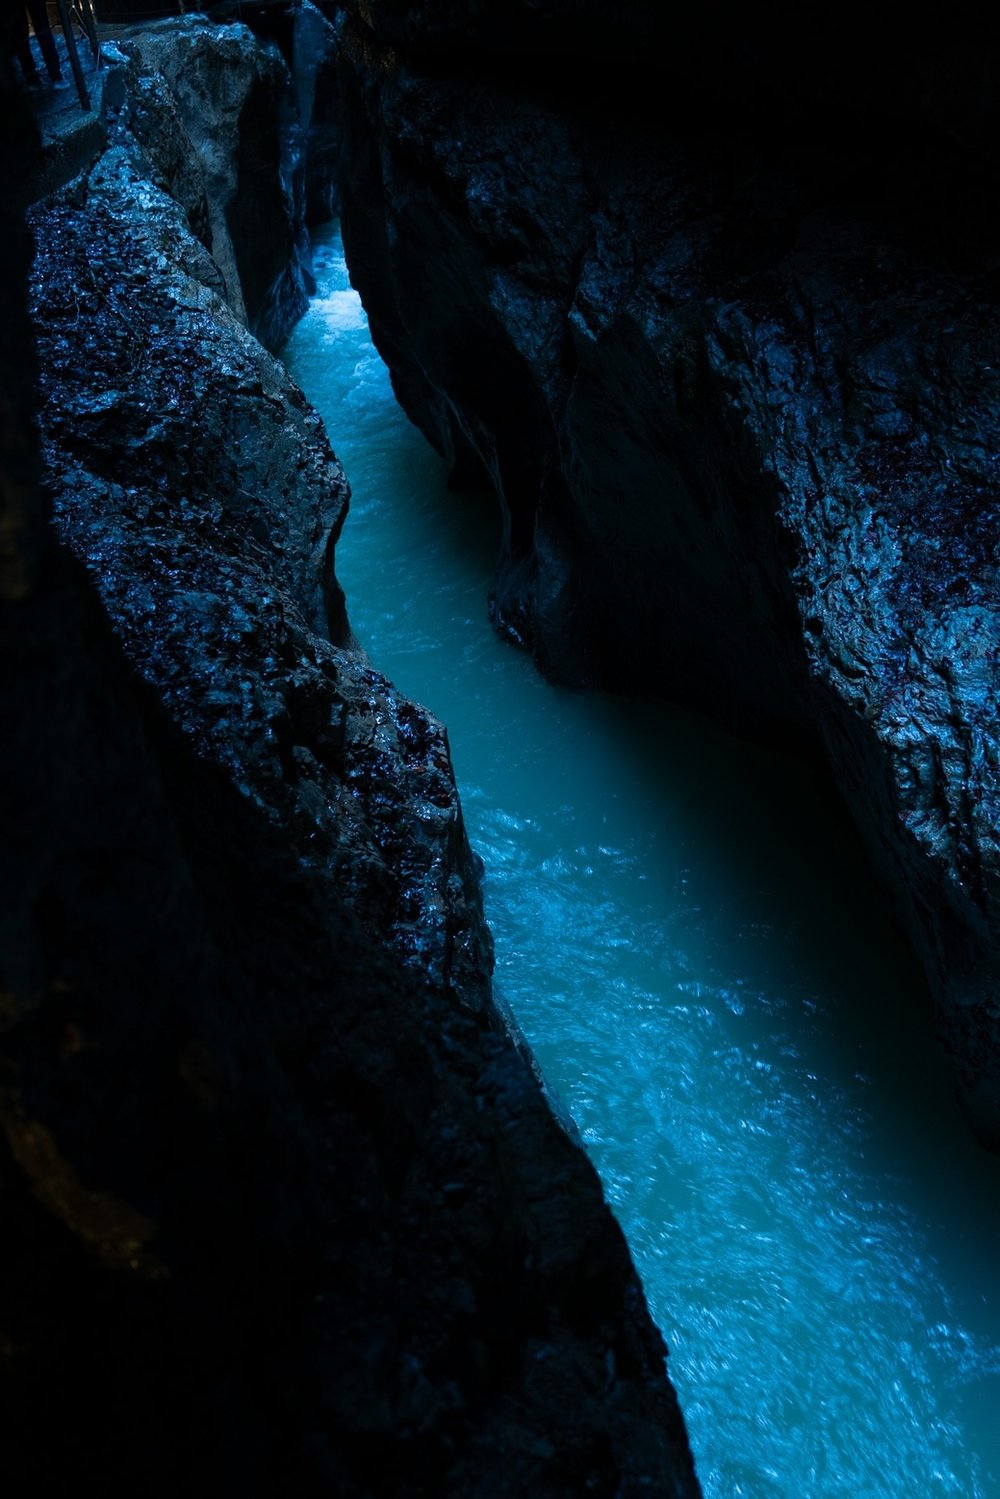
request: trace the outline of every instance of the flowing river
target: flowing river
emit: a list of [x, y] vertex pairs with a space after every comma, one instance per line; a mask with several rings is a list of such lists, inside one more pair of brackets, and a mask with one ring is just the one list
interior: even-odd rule
[[683, 711], [552, 687], [489, 627], [485, 600], [496, 549], [495, 501], [445, 491], [443, 464], [397, 407], [332, 227], [316, 239], [318, 294], [285, 351], [290, 370], [321, 413], [353, 486], [353, 505], [336, 557], [354, 631], [379, 669], [446, 723], [471, 840], [486, 863], [485, 898], [497, 949], [496, 982], [577, 1124], [631, 1245], [654, 1317], [663, 1331], [706, 1499], [1000, 1499], [1000, 1162], [973, 1146], [952, 1103], [948, 1073], [933, 1045], [929, 1001], [914, 961], [892, 926], [844, 815], [799, 764], [732, 739]]

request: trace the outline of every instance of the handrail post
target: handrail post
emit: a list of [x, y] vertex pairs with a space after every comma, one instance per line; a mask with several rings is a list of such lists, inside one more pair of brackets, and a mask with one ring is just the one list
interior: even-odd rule
[[73, 75], [82, 108], [87, 112], [90, 108], [90, 100], [73, 33], [67, 0], [57, 0], [57, 7]]
[[77, 14], [90, 46], [95, 64], [99, 63], [100, 49], [93, 0], [74, 0], [73, 7]]

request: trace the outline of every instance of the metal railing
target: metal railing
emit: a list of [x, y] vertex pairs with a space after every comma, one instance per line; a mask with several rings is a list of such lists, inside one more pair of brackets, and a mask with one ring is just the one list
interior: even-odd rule
[[74, 21], [82, 32], [91, 51], [95, 67], [100, 63], [100, 47], [97, 30], [97, 19], [92, 0], [55, 0], [70, 65], [81, 106], [86, 112], [90, 107], [90, 98], [76, 42]]

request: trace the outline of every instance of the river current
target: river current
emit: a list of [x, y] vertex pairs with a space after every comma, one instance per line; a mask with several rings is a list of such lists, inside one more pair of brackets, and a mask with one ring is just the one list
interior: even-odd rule
[[397, 406], [331, 226], [315, 240], [318, 293], [284, 353], [292, 373], [323, 416], [354, 493], [336, 563], [355, 633], [379, 669], [446, 723], [471, 842], [486, 863], [485, 900], [497, 950], [496, 983], [576, 1122], [631, 1246], [653, 1315], [663, 1332], [706, 1499], [1000, 1499], [1000, 1162], [973, 1146], [953, 1104], [947, 1070], [933, 1045], [929, 1001], [917, 967], [892, 925], [845, 816], [797, 762], [747, 746], [680, 710], [552, 687], [488, 625], [485, 600], [498, 536], [494, 500], [446, 492], [443, 464]]

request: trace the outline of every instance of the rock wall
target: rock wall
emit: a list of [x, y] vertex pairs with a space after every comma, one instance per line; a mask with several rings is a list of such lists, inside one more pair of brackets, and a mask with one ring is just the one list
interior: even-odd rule
[[306, 305], [308, 252], [301, 235], [301, 143], [298, 120], [286, 65], [276, 47], [262, 47], [245, 27], [235, 24], [217, 27], [192, 17], [180, 35], [169, 23], [140, 34], [130, 46], [166, 80], [186, 136], [184, 155], [200, 164], [206, 188], [210, 250], [224, 277], [228, 303], [267, 347], [276, 348]]
[[[241, 77], [277, 76], [272, 51], [232, 25], [214, 36], [199, 22], [168, 27], [122, 51], [120, 107], [97, 165], [30, 213], [41, 467], [32, 419], [34, 360], [23, 298], [29, 247], [20, 225], [3, 223], [0, 341], [0, 817], [0, 1399], [4, 1412], [3, 1477], [8, 1492], [68, 1492], [88, 1472], [109, 1492], [382, 1495], [698, 1494], [683, 1426], [628, 1252], [585, 1156], [558, 1125], [489, 996], [490, 945], [442, 728], [354, 652], [332, 562], [349, 490], [319, 421], [280, 365], [245, 328], [226, 265], [212, 258], [213, 178], [204, 166], [211, 119], [199, 117], [201, 150], [188, 150], [193, 105], [171, 89], [172, 36], [190, 79], [203, 79], [221, 50]], [[2, 211], [9, 221], [7, 180], [22, 152], [27, 113], [0, 67]], [[222, 132], [239, 157], [254, 144]]]
[[456, 484], [488, 481], [501, 501], [505, 536], [490, 602], [497, 624], [555, 678], [681, 698], [743, 732], [825, 753], [928, 969], [962, 1098], [981, 1138], [1000, 1144], [1000, 863], [997, 735], [1000, 359], [992, 220], [999, 56], [993, 36], [946, 17], [932, 32], [847, 16], [718, 20], [710, 7], [681, 23], [641, 0], [614, 14], [595, 3], [411, 7], [375, 0], [348, 7], [341, 85], [346, 104], [342, 219], [349, 263], [403, 406], [452, 463]]
[[[139, 138], [154, 141], [158, 181], [186, 208], [191, 229], [204, 241], [221, 272], [228, 306], [271, 351], [279, 348], [306, 305], [312, 283], [307, 223], [329, 217], [334, 207], [338, 139], [334, 125], [337, 97], [333, 84], [337, 30], [308, 0], [292, 6], [270, 0], [254, 8], [255, 31], [238, 22], [189, 16], [181, 30], [170, 19], [132, 31], [120, 49], [112, 42], [111, 53], [138, 59], [159, 82], [133, 82], [130, 90], [133, 126]], [[147, 127], [142, 116], [148, 107], [152, 117]]]

